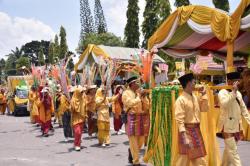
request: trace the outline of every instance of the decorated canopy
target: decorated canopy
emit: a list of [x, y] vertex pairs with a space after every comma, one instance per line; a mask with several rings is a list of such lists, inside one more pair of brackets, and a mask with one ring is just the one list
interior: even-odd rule
[[226, 56], [227, 60], [228, 70], [233, 70], [233, 54], [240, 55], [249, 55], [250, 51], [250, 14], [242, 19], [242, 15], [246, 7], [250, 4], [250, 0], [242, 0], [235, 12], [230, 15], [230, 14], [218, 9], [211, 8], [203, 6], [197, 6], [193, 5], [180, 7], [167, 18], [164, 23], [160, 26], [149, 40], [148, 48], [150, 49], [154, 47], [162, 49], [167, 54], [179, 58], [186, 58], [197, 55], [200, 52], [212, 52], [216, 55]]
[[[97, 45], [89, 44], [88, 46], [82, 54], [79, 59], [75, 66], [75, 70], [82, 70], [84, 65], [85, 65], [90, 62], [88, 61], [93, 61], [97, 63], [97, 64], [99, 63], [99, 59], [98, 57], [102, 56], [108, 58], [121, 60], [128, 61], [134, 60], [133, 59], [131, 55], [138, 54], [142, 51], [141, 50], [136, 48], [115, 47], [101, 45]], [[155, 62], [165, 62], [164, 60], [157, 55], [156, 55], [154, 59]]]

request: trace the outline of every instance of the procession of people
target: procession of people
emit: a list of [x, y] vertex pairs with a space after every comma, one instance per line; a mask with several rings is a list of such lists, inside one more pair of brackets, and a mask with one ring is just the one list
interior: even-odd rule
[[[41, 133], [45, 138], [50, 136], [49, 131], [55, 131], [53, 126], [57, 120], [58, 126], [64, 131], [62, 137], [66, 144], [70, 139], [74, 139], [73, 148], [77, 151], [81, 151], [83, 143], [82, 133], [86, 132], [89, 138], [95, 138], [100, 147], [104, 148], [112, 143], [111, 132], [111, 114], [113, 117], [113, 122], [114, 130], [117, 135], [122, 134], [121, 129], [124, 124], [129, 143], [128, 154], [128, 162], [134, 165], [140, 165], [140, 149], [147, 146], [147, 140], [150, 128], [151, 100], [151, 94], [149, 90], [141, 88], [143, 83], [140, 77], [134, 76], [126, 80], [113, 86], [113, 94], [109, 95], [110, 90], [104, 83], [99, 86], [93, 84], [84, 86], [78, 85], [70, 85], [68, 95], [63, 91], [61, 85], [57, 83], [54, 95], [46, 82], [44, 86], [31, 86], [29, 93], [30, 122], [41, 128]], [[204, 87], [198, 89], [199, 95], [194, 93], [196, 81], [192, 72], [181, 76], [177, 79], [184, 90], [175, 102], [175, 118], [178, 128], [178, 150], [179, 154], [175, 165], [181, 166], [190, 163], [193, 165], [208, 165], [206, 158], [207, 153], [200, 127], [201, 119], [201, 114], [208, 111], [207, 95]], [[250, 124], [250, 116], [241, 94], [238, 89], [240, 81], [240, 72], [231, 72], [227, 74], [227, 83], [230, 88], [220, 90], [218, 95], [221, 111], [218, 123], [219, 130], [222, 134], [225, 143], [225, 147], [222, 160], [222, 165], [227, 166], [230, 164], [237, 166], [242, 165], [237, 150], [237, 142], [243, 138], [243, 134], [242, 117], [244, 117], [247, 123]], [[6, 107], [6, 97], [3, 89], [0, 97], [1, 105], [1, 111], [4, 115]]]

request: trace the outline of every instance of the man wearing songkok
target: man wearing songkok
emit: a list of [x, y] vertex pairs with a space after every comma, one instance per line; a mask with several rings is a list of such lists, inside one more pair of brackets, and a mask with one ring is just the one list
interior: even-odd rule
[[222, 163], [222, 166], [226, 166], [230, 165], [237, 166], [241, 166], [241, 163], [240, 158], [237, 151], [237, 143], [243, 136], [242, 120], [242, 116], [243, 116], [248, 124], [250, 124], [250, 117], [248, 111], [244, 102], [241, 94], [238, 90], [238, 86], [240, 77], [240, 74], [237, 72], [231, 72], [227, 74], [227, 82], [229, 86], [232, 86], [232, 90], [223, 89], [219, 92], [218, 96], [220, 105], [221, 113], [219, 118], [218, 127], [218, 128], [222, 133], [224, 140], [225, 146]]
[[178, 133], [178, 140], [179, 152], [178, 157], [176, 162], [176, 166], [184, 166], [191, 162], [193, 166], [206, 166], [207, 162], [205, 158], [206, 152], [204, 143], [200, 128], [200, 112], [208, 110], [201, 109], [202, 102], [206, 102], [205, 94], [203, 89], [202, 96], [199, 98], [193, 94], [195, 83], [194, 77], [192, 73], [182, 75], [179, 80], [183, 88], [183, 92], [176, 101], [175, 106], [175, 120], [176, 120], [179, 132]]
[[132, 77], [127, 80], [128, 88], [123, 92], [122, 97], [122, 101], [124, 105], [124, 110], [127, 114], [127, 120], [126, 127], [125, 125], [127, 136], [128, 134], [130, 148], [129, 151], [129, 162], [136, 166], [140, 165], [139, 158], [139, 152], [144, 142], [144, 129], [143, 116], [144, 114], [142, 110], [142, 104], [140, 91], [139, 80], [137, 77]]

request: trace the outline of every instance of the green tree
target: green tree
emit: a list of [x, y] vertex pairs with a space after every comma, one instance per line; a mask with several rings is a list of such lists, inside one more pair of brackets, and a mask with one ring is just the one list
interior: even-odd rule
[[43, 50], [41, 47], [40, 50], [38, 53], [38, 65], [41, 66], [45, 65], [45, 62]]
[[105, 18], [101, 4], [100, 0], [95, 0], [94, 12], [95, 22], [95, 31], [99, 34], [108, 32], [107, 31], [107, 26]]
[[11, 54], [15, 56], [17, 59], [21, 57], [23, 54], [23, 49], [21, 48], [20, 50], [17, 46], [15, 49], [16, 50], [11, 50]]
[[138, 0], [128, 0], [128, 4], [126, 16], [127, 16], [127, 23], [125, 27], [125, 46], [127, 47], [134, 48], [138, 48], [139, 46], [139, 39], [140, 35], [139, 28], [139, 13]]
[[23, 55], [24, 57], [28, 57], [30, 60], [30, 62], [36, 64], [34, 65], [38, 65], [38, 54], [40, 50], [41, 49], [42, 49], [44, 54], [47, 60], [50, 41], [46, 41], [42, 40], [43, 41], [34, 41], [26, 43], [23, 47], [22, 45], [22, 49], [24, 53]]
[[152, 36], [155, 31], [166, 18], [170, 15], [171, 9], [170, 5], [169, 0], [156, 0], [152, 1], [150, 0], [146, 0], [146, 4], [145, 9], [143, 14], [144, 20], [142, 24], [142, 30], [144, 37], [144, 39], [142, 45], [144, 47], [148, 46], [147, 45], [147, 40]]
[[94, 25], [93, 27], [94, 24], [93, 19], [90, 8], [88, 0], [80, 0], [80, 17], [81, 27], [80, 40], [84, 38], [85, 34], [92, 33], [94, 32], [94, 27], [93, 29]]
[[190, 4], [189, 0], [176, 0], [174, 4], [177, 8], [178, 7], [190, 5]]
[[168, 16], [169, 16], [171, 12], [171, 8], [169, 0], [158, 0], [158, 12], [156, 13], [159, 13], [160, 20], [159, 24], [160, 24], [164, 21], [165, 21]]
[[5, 79], [5, 75], [6, 73], [4, 69], [5, 67], [5, 63], [6, 63], [4, 59], [2, 58], [0, 61], [0, 76], [1, 74], [0, 80], [0, 84], [2, 84], [4, 79]]
[[15, 55], [11, 54], [7, 55], [6, 56], [8, 57], [5, 64], [5, 69], [4, 69], [7, 75], [12, 75], [16, 74], [16, 59]]
[[60, 28], [60, 35], [59, 33], [60, 39], [60, 51], [59, 58], [62, 59], [64, 58], [68, 50], [67, 42], [66, 37], [66, 31], [64, 27], [62, 25]]
[[144, 20], [142, 24], [142, 33], [144, 37], [144, 39], [142, 43], [142, 47], [146, 47], [147, 46], [147, 42], [149, 38], [150, 38], [157, 28], [159, 26], [157, 26], [159, 22], [159, 18], [157, 14], [158, 9], [158, 5], [157, 1], [151, 0], [146, 0], [146, 4], [145, 9], [143, 14]]
[[113, 33], [103, 33], [101, 34], [91, 33], [86, 35], [85, 40], [84, 40], [80, 43], [80, 47], [84, 49], [82, 50], [86, 49], [86, 48], [88, 45], [89, 44], [103, 45], [110, 46], [124, 46], [124, 44], [120, 37], [115, 36]]
[[54, 42], [54, 58], [59, 58], [60, 53], [60, 49], [58, 35], [55, 35]]
[[213, 0], [213, 4], [214, 4], [216, 8], [229, 12], [230, 9], [228, 0]]
[[30, 64], [29, 58], [27, 57], [21, 57], [17, 60], [16, 64], [16, 68], [17, 70], [21, 68], [23, 66], [28, 67], [26, 68], [30, 68], [31, 65]]
[[250, 14], [250, 5], [248, 5], [248, 6], [245, 10], [242, 17], [244, 17]]
[[49, 47], [48, 60], [48, 61], [50, 64], [54, 64], [54, 59], [55, 49], [55, 45], [51, 40]]

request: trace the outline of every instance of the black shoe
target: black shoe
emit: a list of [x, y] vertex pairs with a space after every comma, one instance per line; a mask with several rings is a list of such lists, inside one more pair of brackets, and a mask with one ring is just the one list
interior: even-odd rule
[[129, 147], [128, 152], [128, 162], [132, 164], [133, 162], [133, 158]]
[[45, 134], [42, 136], [47, 137], [49, 136], [49, 134]]

